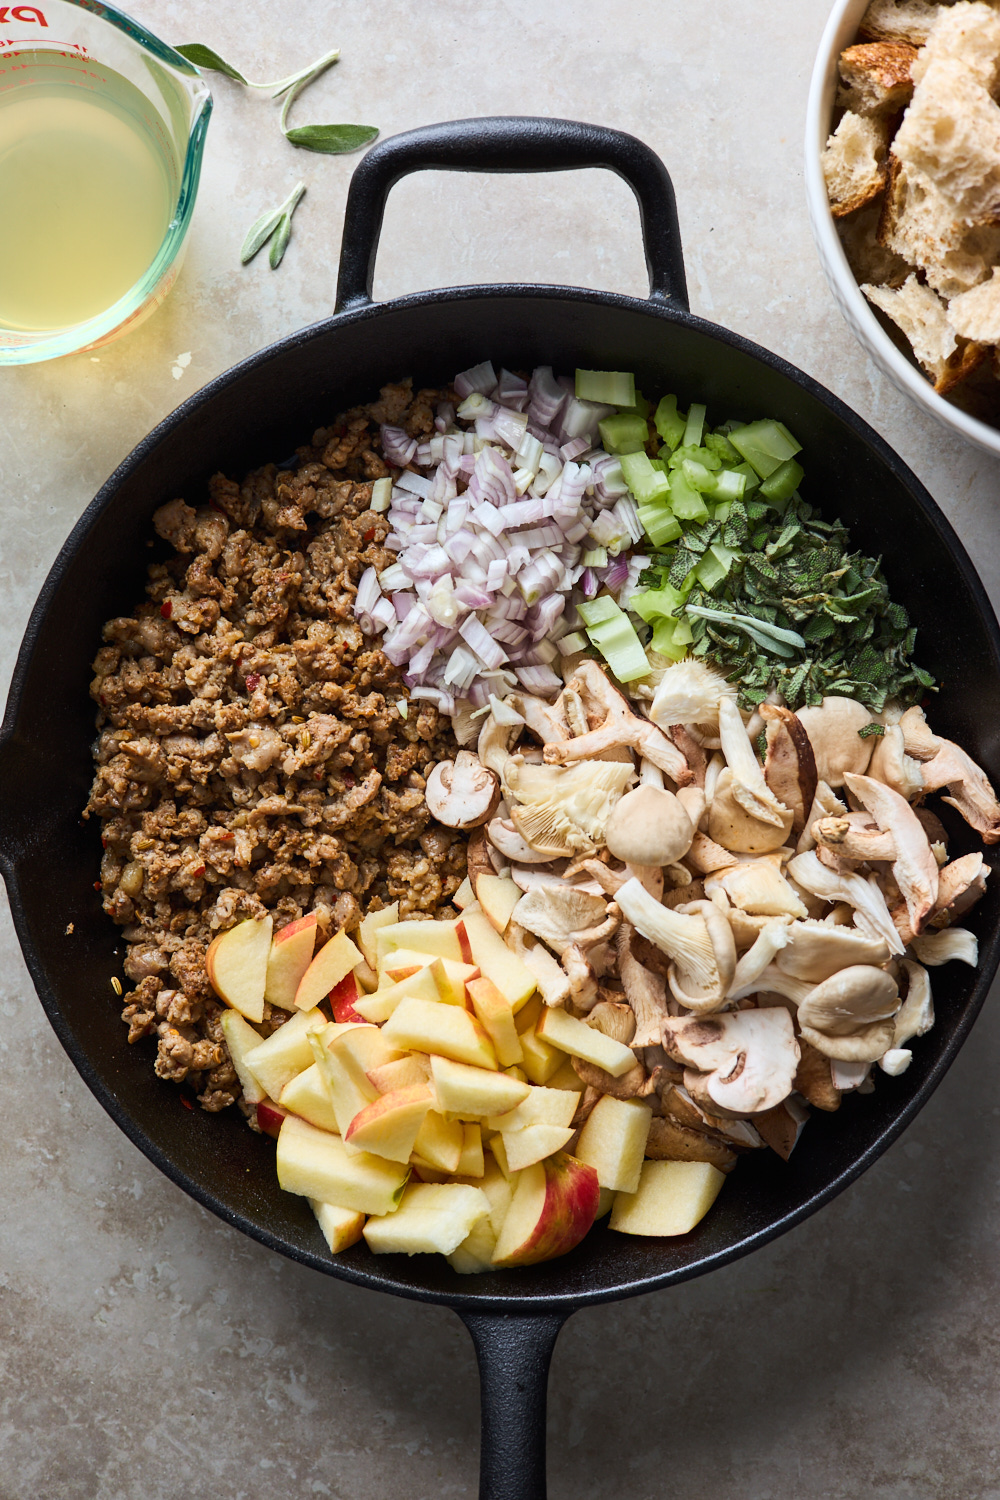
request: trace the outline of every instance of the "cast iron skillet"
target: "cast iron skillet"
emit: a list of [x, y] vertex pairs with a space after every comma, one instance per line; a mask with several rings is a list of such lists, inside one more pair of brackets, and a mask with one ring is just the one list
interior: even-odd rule
[[[572, 1255], [533, 1269], [462, 1278], [439, 1257], [371, 1257], [362, 1244], [331, 1260], [305, 1201], [277, 1190], [271, 1143], [249, 1132], [239, 1117], [209, 1117], [182, 1107], [177, 1089], [154, 1082], [145, 1045], [127, 1048], [109, 980], [121, 969], [121, 947], [93, 889], [99, 850], [96, 827], [79, 821], [91, 776], [93, 709], [86, 687], [103, 620], [130, 609], [140, 596], [153, 509], [179, 494], [196, 503], [216, 469], [238, 477], [257, 463], [280, 459], [336, 413], [402, 376], [433, 384], [486, 357], [511, 367], [632, 369], [645, 389], [707, 401], [713, 417], [778, 415], [803, 442], [810, 500], [849, 523], [858, 547], [885, 556], [890, 585], [920, 627], [920, 659], [943, 683], [932, 721], [988, 767], [1000, 768], [1000, 634], [985, 592], [956, 534], [916, 478], [870, 427], [814, 381], [774, 355], [689, 313], [673, 192], [662, 162], [635, 138], [598, 127], [546, 118], [455, 121], [397, 136], [373, 148], [355, 172], [347, 207], [336, 314], [256, 355], [211, 383], [158, 427], [115, 472], [76, 525], [42, 589], [20, 651], [0, 740], [0, 860], [26, 962], [52, 1025], [87, 1084], [132, 1142], [194, 1199], [264, 1244], [318, 1270], [376, 1290], [453, 1307], [470, 1330], [480, 1363], [483, 1414], [481, 1495], [492, 1500], [545, 1496], [545, 1397], [548, 1363], [561, 1323], [579, 1307], [671, 1285], [740, 1257], [800, 1222], [840, 1192], [885, 1150], [930, 1096], [968, 1033], [999, 962], [996, 881], [974, 915], [984, 945], [977, 973], [955, 964], [934, 971], [938, 1024], [916, 1047], [911, 1069], [896, 1080], [881, 1075], [874, 1096], [847, 1098], [837, 1116], [816, 1115], [789, 1165], [765, 1151], [743, 1160], [711, 1214], [690, 1236], [670, 1241], [631, 1239], [598, 1226]], [[650, 281], [650, 300], [547, 285], [480, 286], [417, 294], [380, 305], [371, 302], [373, 266], [387, 193], [401, 177], [416, 170], [547, 171], [605, 166], [627, 180], [639, 202]]]

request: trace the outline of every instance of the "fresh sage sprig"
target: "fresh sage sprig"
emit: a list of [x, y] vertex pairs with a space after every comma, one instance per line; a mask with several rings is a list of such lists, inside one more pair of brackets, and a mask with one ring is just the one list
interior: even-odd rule
[[285, 252], [291, 235], [291, 220], [298, 203], [306, 190], [305, 183], [300, 181], [282, 205], [261, 215], [250, 228], [241, 249], [241, 263], [246, 265], [271, 238], [269, 260], [272, 269], [277, 269]]
[[288, 129], [287, 120], [291, 106], [304, 89], [319, 78], [340, 59], [339, 49], [333, 49], [306, 67], [280, 80], [258, 83], [252, 82], [211, 48], [199, 43], [179, 45], [175, 50], [196, 66], [219, 72], [250, 89], [269, 92], [273, 100], [284, 97], [279, 126], [290, 143], [298, 147], [326, 154], [341, 154], [355, 151], [374, 140], [379, 132], [377, 127], [343, 124], [309, 125]]

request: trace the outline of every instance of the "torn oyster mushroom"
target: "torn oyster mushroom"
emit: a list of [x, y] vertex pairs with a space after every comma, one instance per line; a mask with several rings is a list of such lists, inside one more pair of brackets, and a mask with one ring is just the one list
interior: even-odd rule
[[617, 935], [618, 970], [626, 998], [635, 1018], [634, 1036], [628, 1040], [637, 1047], [654, 1046], [660, 1044], [662, 1020], [668, 1014], [665, 978], [645, 967], [633, 953], [633, 943], [636, 935], [635, 930], [628, 922], [622, 922]]
[[512, 919], [505, 934], [514, 952], [534, 976], [544, 1004], [549, 1007], [562, 1007], [571, 996], [570, 982], [564, 969], [543, 944], [530, 937], [522, 927]]
[[840, 815], [823, 817], [812, 823], [811, 831], [815, 846], [829, 851], [842, 860], [860, 862], [870, 861], [893, 862], [897, 856], [896, 844], [890, 832], [883, 832], [867, 813], [850, 812]]
[[940, 930], [919, 934], [913, 939], [912, 947], [921, 963], [932, 967], [939, 966], [951, 961], [959, 961], [975, 968], [978, 964], [978, 940], [975, 934], [967, 929], [956, 927], [949, 927]]
[[929, 792], [946, 788], [951, 795], [942, 799], [954, 807], [987, 844], [1000, 843], [1000, 808], [993, 787], [983, 771], [960, 746], [933, 734], [927, 725], [922, 709], [915, 707], [908, 710], [899, 721], [907, 753], [920, 761], [924, 790]]
[[776, 828], [784, 829], [786, 819], [794, 815], [775, 795], [765, 780], [763, 770], [758, 762], [738, 708], [731, 698], [721, 698], [718, 707], [722, 751], [731, 775], [731, 792], [737, 803], [752, 818]]
[[876, 1062], [891, 1045], [895, 1027], [894, 1019], [900, 1005], [896, 981], [885, 970], [866, 965], [853, 965], [841, 970], [815, 987], [799, 1005], [797, 1019], [803, 1038], [826, 1056], [852, 1062]]
[[836, 696], [824, 697], [820, 705], [798, 709], [797, 716], [812, 745], [818, 778], [833, 789], [843, 785], [846, 772], [861, 774], [866, 771], [873, 753], [874, 736], [863, 737], [860, 732], [872, 722], [872, 714], [863, 704], [851, 698]]
[[712, 842], [735, 853], [757, 855], [771, 852], [783, 846], [792, 832], [793, 813], [786, 809], [777, 823], [763, 821], [747, 811], [736, 797], [733, 773], [727, 766], [719, 774], [708, 809], [708, 835]]
[[795, 847], [795, 853], [803, 853], [815, 846], [815, 839], [811, 830], [816, 821], [828, 817], [838, 817], [847, 814], [848, 810], [824, 780], [818, 780], [817, 787], [812, 806], [807, 816], [805, 826]]
[[758, 710], [765, 722], [766, 751], [763, 775], [766, 783], [781, 805], [793, 813], [792, 836], [797, 839], [803, 831], [815, 798], [818, 782], [818, 774], [813, 748], [808, 735], [798, 716], [786, 707], [764, 702]]
[[552, 858], [594, 853], [604, 844], [607, 822], [613, 807], [635, 777], [633, 764], [590, 760], [567, 766], [531, 764], [517, 753], [506, 760], [503, 774], [504, 788], [507, 795], [510, 823], [531, 848]]
[[694, 902], [681, 909], [671, 910], [656, 901], [634, 877], [626, 883], [617, 894], [616, 900], [624, 918], [644, 937], [668, 954], [672, 961], [668, 971], [668, 982], [672, 995], [686, 1009], [702, 1015], [718, 1010], [724, 1002], [736, 965], [735, 945], [730, 926], [725, 917], [711, 901]]
[[806, 918], [809, 912], [781, 872], [781, 854], [771, 854], [744, 861], [708, 876], [705, 881], [706, 895], [711, 899], [717, 890], [722, 891], [732, 904], [749, 913], [767, 916], [788, 916], [792, 918]]
[[488, 822], [495, 812], [500, 800], [500, 787], [496, 775], [481, 763], [477, 755], [461, 749], [454, 760], [438, 762], [428, 777], [424, 794], [427, 807], [432, 816], [446, 826], [462, 830], [472, 828]]
[[892, 874], [905, 901], [911, 930], [915, 933], [921, 930], [937, 900], [939, 880], [937, 863], [925, 831], [908, 802], [893, 789], [867, 776], [846, 773], [845, 782], [849, 790], [873, 817], [882, 831], [891, 833], [896, 849], [896, 857], [892, 866]]
[[540, 938], [558, 953], [569, 983], [569, 996], [579, 1008], [589, 1010], [598, 999], [597, 975], [589, 957], [589, 952], [613, 936], [619, 924], [617, 907], [566, 884], [560, 891], [545, 887], [533, 889], [521, 897], [514, 909], [512, 919], [520, 928]]
[[924, 789], [924, 777], [919, 761], [907, 754], [902, 729], [898, 723], [885, 726], [884, 734], [877, 739], [868, 770], [870, 776], [890, 787], [900, 795], [909, 800], [921, 794]]
[[873, 878], [867, 880], [859, 874], [832, 870], [822, 864], [813, 850], [792, 858], [788, 866], [788, 873], [798, 886], [823, 900], [833, 903], [844, 901], [854, 908], [856, 925], [871, 936], [882, 939], [887, 945], [891, 954], [902, 954], [904, 947], [891, 916], [883, 893]]
[[989, 869], [981, 853], [973, 852], [944, 865], [939, 869], [938, 892], [934, 910], [929, 925], [936, 928], [948, 927], [975, 904], [985, 892]]
[[738, 688], [714, 668], [697, 658], [692, 657], [673, 664], [664, 671], [654, 691], [649, 709], [650, 720], [667, 732], [675, 725], [693, 726], [712, 737], [718, 736], [719, 720], [719, 702], [724, 697], [736, 702]]
[[818, 984], [845, 968], [860, 965], [879, 967], [889, 962], [890, 954], [886, 941], [845, 925], [828, 925], [825, 921], [808, 920], [794, 923], [788, 926], [786, 940], [776, 958], [777, 967], [792, 977], [813, 984]]
[[585, 659], [579, 663], [567, 688], [585, 692], [606, 715], [599, 727], [584, 734], [546, 745], [544, 755], [546, 764], [557, 765], [589, 758], [608, 750], [620, 747], [628, 748], [658, 766], [679, 786], [687, 785], [694, 779], [684, 756], [663, 731], [650, 721], [637, 714], [629, 699], [615, 687], [596, 662]]
[[666, 1018], [663, 1024], [663, 1045], [669, 1057], [685, 1065], [684, 1085], [695, 1102], [714, 1112], [742, 1117], [775, 1107], [790, 1095], [801, 1055], [789, 1011], [777, 1007], [763, 1010], [746, 1010], [694, 1018]]

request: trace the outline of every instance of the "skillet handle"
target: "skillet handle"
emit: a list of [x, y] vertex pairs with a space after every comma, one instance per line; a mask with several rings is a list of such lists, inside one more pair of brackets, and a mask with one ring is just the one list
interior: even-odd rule
[[394, 184], [411, 173], [427, 169], [515, 173], [605, 167], [623, 178], [634, 191], [640, 212], [651, 300], [668, 300], [688, 310], [686, 280], [673, 186], [663, 163], [649, 147], [630, 134], [600, 126], [559, 119], [514, 116], [458, 120], [424, 127], [383, 139], [366, 154], [352, 176], [346, 207], [335, 312], [371, 305], [374, 268], [387, 197]]
[[472, 1338], [479, 1366], [481, 1398], [480, 1500], [546, 1500], [546, 1406], [548, 1371], [556, 1339], [570, 1313], [460, 1313]]

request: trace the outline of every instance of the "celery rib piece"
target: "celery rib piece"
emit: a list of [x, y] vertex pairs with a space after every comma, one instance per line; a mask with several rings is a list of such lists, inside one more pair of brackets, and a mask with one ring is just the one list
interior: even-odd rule
[[634, 376], [628, 372], [596, 371], [577, 369], [575, 375], [575, 394], [578, 399], [606, 405], [625, 407], [634, 407], [636, 398]]

